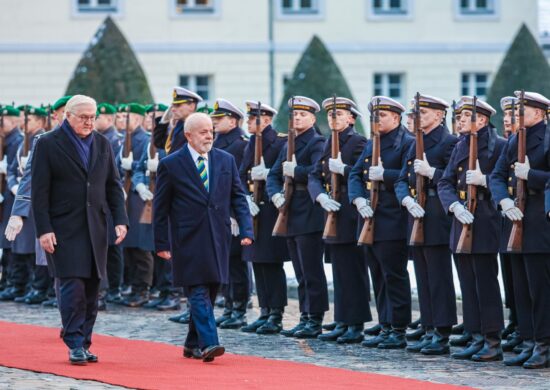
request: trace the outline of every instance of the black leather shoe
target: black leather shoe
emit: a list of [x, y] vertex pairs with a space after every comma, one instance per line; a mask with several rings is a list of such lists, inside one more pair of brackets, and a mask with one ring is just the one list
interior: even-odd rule
[[105, 298], [106, 302], [109, 303], [121, 304], [123, 302], [123, 298], [119, 291], [116, 293], [108, 293]]
[[517, 326], [517, 324], [510, 322], [502, 332], [501, 336], [502, 340], [507, 340], [509, 336], [513, 334], [516, 330]]
[[140, 307], [147, 303], [149, 299], [149, 294], [146, 292], [141, 292], [133, 294], [124, 299], [123, 304], [128, 307], [135, 308]]
[[192, 348], [184, 346], [183, 351], [183, 357], [188, 358], [198, 359], [202, 359], [202, 353], [199, 347]]
[[444, 355], [450, 353], [449, 340], [449, 336], [441, 334], [438, 330], [436, 330], [430, 344], [421, 349], [420, 352], [425, 355]]
[[416, 330], [421, 324], [421, 318], [419, 318], [415, 321], [410, 323], [408, 326], [409, 329]]
[[[169, 317], [168, 320], [173, 322], [185, 324], [186, 323], [188, 323], [190, 317], [190, 313], [189, 310], [187, 310], [177, 315]], [[187, 322], [182, 322], [186, 320], [187, 318]]]
[[80, 347], [79, 348], [69, 349], [69, 360], [72, 365], [86, 365], [88, 361], [84, 348]]
[[513, 332], [503, 344], [502, 342], [502, 348], [504, 352], [510, 352], [514, 351], [515, 348], [519, 346], [523, 343], [523, 339], [522, 338], [519, 334], [518, 332]]
[[14, 298], [14, 302], [19, 303], [24, 303], [26, 299], [32, 296], [35, 290], [34, 289], [30, 289], [32, 290], [27, 291], [27, 293], [21, 296], [16, 297]]
[[42, 291], [34, 290], [33, 290], [30, 295], [29, 295], [25, 298], [24, 303], [32, 305], [36, 304], [40, 304], [48, 299], [47, 293]]
[[107, 309], [107, 307], [106, 302], [104, 298], [98, 298], [98, 303], [97, 310], [100, 311], [106, 311]]
[[149, 309], [153, 309], [157, 308], [158, 305], [164, 301], [165, 297], [163, 296], [161, 297], [151, 299], [146, 303], [143, 306], [143, 308]]
[[215, 319], [216, 325], [217, 326], [219, 327], [221, 324], [222, 323], [230, 319], [232, 314], [232, 308], [230, 307], [226, 307], [223, 312], [221, 316], [220, 316]]
[[433, 338], [433, 330], [429, 330], [425, 335], [421, 337], [421, 338], [418, 342], [413, 344], [406, 347], [406, 351], [416, 353], [420, 353], [423, 348], [431, 344], [431, 342]]
[[520, 354], [510, 359], [506, 359], [503, 363], [507, 366], [521, 366], [527, 361], [531, 358], [535, 345], [534, 340], [524, 340], [523, 344], [524, 348]]
[[294, 337], [302, 339], [309, 338], [317, 338], [322, 332], [322, 325], [323, 313], [319, 314], [314, 312], [313, 314], [309, 314], [309, 318], [307, 324], [303, 329], [299, 330], [295, 333], [294, 332]]
[[462, 323], [452, 327], [451, 334], [454, 335], [462, 335], [464, 332], [464, 324]]
[[495, 335], [486, 335], [484, 339], [484, 345], [482, 349], [471, 357], [472, 361], [480, 362], [503, 361], [503, 352], [501, 346], [500, 331]]
[[466, 347], [468, 344], [472, 339], [472, 333], [465, 330], [461, 336], [456, 338], [452, 338], [450, 341], [450, 345], [458, 347], [458, 346], [462, 347]]
[[322, 328], [323, 330], [332, 331], [337, 327], [338, 323], [336, 322], [332, 322], [330, 323], [326, 323], [322, 325]]
[[261, 335], [272, 334], [276, 334], [282, 331], [282, 321], [284, 309], [280, 308], [272, 309], [271, 308], [269, 316], [266, 322], [256, 330], [256, 333]]
[[179, 297], [169, 295], [169, 296], [165, 297], [156, 307], [157, 310], [162, 311], [176, 310], [180, 310], [181, 306], [180, 299]]
[[364, 330], [364, 333], [365, 335], [376, 336], [382, 331], [382, 326], [381, 324], [377, 324], [373, 326]]
[[536, 342], [532, 355], [523, 365], [523, 368], [530, 369], [537, 369], [546, 368], [550, 367], [550, 342]]
[[404, 327], [403, 329], [392, 329], [389, 336], [385, 340], [378, 344], [377, 348], [382, 349], [403, 349], [407, 347], [406, 334], [405, 336], [406, 331]]
[[365, 340], [361, 343], [362, 346], [372, 348], [377, 348], [379, 344], [386, 340], [389, 336], [391, 332], [391, 330], [388, 326], [387, 328], [383, 328], [381, 332], [378, 335]]
[[43, 302], [42, 301], [42, 306], [45, 307], [57, 307], [57, 300], [54, 296], [53, 298], [49, 298], [49, 299]]
[[225, 298], [222, 296], [218, 296], [215, 301], [215, 306], [219, 308], [224, 308], [225, 306]]
[[12, 287], [3, 291], [0, 295], [0, 301], [14, 301], [14, 299], [21, 297], [25, 295], [25, 291], [23, 290], [18, 289], [14, 287]]
[[203, 362], [212, 362], [216, 356], [217, 357], [221, 356], [225, 353], [225, 349], [223, 346], [217, 345], [213, 345], [203, 349], [202, 354], [202, 358]]
[[516, 354], [520, 354], [524, 347], [523, 342], [521, 343], [515, 347], [513, 348], [512, 352]]
[[92, 363], [96, 363], [98, 362], [98, 358], [97, 355], [94, 354], [89, 351], [89, 349], [84, 349], [84, 352], [86, 356], [87, 362]]
[[261, 312], [259, 317], [253, 322], [241, 328], [241, 331], [248, 333], [255, 333], [257, 330], [259, 328], [266, 323], [269, 317], [269, 309], [267, 308], [261, 308]]
[[420, 340], [426, 333], [426, 329], [422, 326], [420, 326], [414, 331], [406, 334], [406, 339], [410, 341], [416, 341]]
[[338, 323], [332, 331], [325, 333], [321, 334], [316, 338], [322, 341], [335, 341], [341, 336], [345, 334], [347, 330], [347, 326], [343, 323]]
[[302, 313], [300, 317], [300, 320], [298, 324], [294, 327], [290, 329], [283, 330], [279, 333], [284, 336], [289, 337], [294, 337], [295, 333], [304, 329], [308, 321], [309, 315], [306, 313]]
[[232, 310], [231, 317], [225, 321], [221, 322], [219, 326], [222, 329], [239, 329], [243, 326], [247, 325], [246, 312], [246, 308], [247, 302], [233, 302], [233, 306]]
[[364, 340], [363, 328], [363, 324], [351, 325], [347, 327], [347, 331], [341, 336], [336, 339], [338, 344], [355, 344], [360, 343]]
[[479, 333], [472, 333], [472, 340], [467, 347], [460, 351], [450, 354], [453, 359], [467, 360], [480, 351], [481, 351], [484, 345], [484, 337]]

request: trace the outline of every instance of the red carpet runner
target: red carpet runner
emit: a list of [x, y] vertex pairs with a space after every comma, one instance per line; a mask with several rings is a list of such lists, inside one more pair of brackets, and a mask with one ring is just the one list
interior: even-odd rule
[[348, 389], [353, 388], [384, 389], [453, 389], [458, 387], [376, 374], [356, 372], [342, 369], [319, 367], [314, 365], [272, 360], [256, 357], [227, 354], [211, 363], [204, 363], [199, 360], [183, 359], [181, 347], [155, 342], [137, 341], [114, 337], [95, 335], [92, 351], [99, 355], [100, 363], [83, 366], [71, 366], [68, 362], [67, 348], [58, 337], [59, 329], [4, 322], [0, 322], [0, 365], [15, 368], [101, 382], [133, 388], [156, 389], [266, 389]]

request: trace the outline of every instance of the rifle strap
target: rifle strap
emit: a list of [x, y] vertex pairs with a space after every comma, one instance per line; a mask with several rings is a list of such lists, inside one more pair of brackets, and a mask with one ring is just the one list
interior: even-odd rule
[[497, 132], [495, 128], [490, 126], [488, 130], [488, 158], [491, 159], [496, 146], [496, 141], [498, 137], [498, 136]]

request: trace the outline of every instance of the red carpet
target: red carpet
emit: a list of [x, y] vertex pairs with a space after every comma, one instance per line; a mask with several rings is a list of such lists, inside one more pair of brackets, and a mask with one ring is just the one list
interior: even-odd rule
[[272, 360], [256, 357], [227, 354], [211, 363], [204, 363], [199, 360], [183, 359], [181, 347], [155, 342], [137, 341], [114, 337], [95, 335], [92, 351], [99, 355], [100, 363], [83, 366], [71, 366], [67, 360], [67, 349], [58, 337], [59, 329], [4, 322], [0, 322], [0, 365], [15, 368], [101, 382], [134, 388], [159, 389], [261, 389], [340, 389], [358, 388], [379, 389], [453, 389], [458, 387], [376, 374], [358, 372], [341, 369], [319, 367], [314, 365]]

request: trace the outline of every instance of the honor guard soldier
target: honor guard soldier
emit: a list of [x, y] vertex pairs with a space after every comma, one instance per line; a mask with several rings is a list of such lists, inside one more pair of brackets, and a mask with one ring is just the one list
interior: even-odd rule
[[[395, 183], [405, 162], [413, 138], [408, 131], [401, 123], [401, 115], [405, 112], [405, 107], [391, 98], [383, 96], [376, 96], [371, 99], [369, 109], [376, 118], [379, 135], [379, 161], [373, 161], [374, 144], [371, 139], [352, 170], [349, 179], [349, 201], [355, 205], [360, 216], [359, 232], [370, 217], [375, 221], [373, 242], [365, 245], [365, 253], [369, 268], [378, 270], [371, 274], [374, 283], [375, 274], [379, 279], [380, 287], [375, 292], [386, 297], [376, 297], [382, 331], [378, 336], [364, 341], [363, 345], [369, 347], [377, 347], [381, 349], [400, 349], [406, 347], [405, 329], [411, 320], [411, 294], [409, 277], [407, 269], [408, 256], [406, 239], [407, 233], [407, 213], [399, 204], [395, 195]], [[375, 210], [370, 205], [371, 190], [374, 182], [378, 182], [378, 200]], [[382, 302], [383, 307], [378, 302]]]
[[[509, 220], [516, 224], [520, 221], [523, 229], [521, 240], [516, 246], [509, 229], [502, 232], [502, 240], [509, 242], [510, 249], [514, 251], [511, 255], [511, 264], [519, 332], [524, 341], [523, 348], [518, 356], [505, 360], [505, 364], [511, 366], [521, 365], [525, 368], [543, 368], [549, 366], [550, 332], [550, 279], [550, 226], [544, 212], [544, 187], [550, 176], [550, 133], [545, 123], [546, 113], [550, 104], [550, 100], [538, 93], [525, 91], [523, 99], [520, 99], [519, 126], [517, 134], [511, 138], [501, 154], [489, 182], [493, 198]], [[519, 163], [518, 142], [525, 131], [525, 163]], [[516, 186], [517, 179], [525, 180], [526, 187], [524, 193], [519, 195]], [[520, 195], [524, 197], [524, 209], [513, 200]], [[515, 91], [516, 97], [520, 97], [523, 92]]]
[[[155, 125], [156, 119], [160, 119], [163, 115], [169, 108], [164, 104], [160, 103], [158, 104], [149, 104], [145, 106], [146, 112], [147, 114], [144, 121], [144, 126], [145, 130], [152, 133]], [[148, 114], [154, 113], [154, 117]]]
[[[449, 354], [450, 350], [448, 344], [452, 326], [457, 323], [456, 308], [456, 300], [453, 282], [451, 256], [449, 245], [451, 220], [443, 208], [437, 193], [437, 184], [447, 165], [458, 138], [451, 135], [444, 123], [446, 109], [450, 106], [440, 98], [420, 94], [418, 111], [415, 107], [415, 115], [419, 115], [419, 119], [424, 149], [424, 159], [415, 158], [416, 141], [411, 144], [406, 160], [395, 186], [396, 195], [400, 204], [407, 208], [410, 215], [408, 237], [412, 236], [415, 218], [423, 222], [424, 241], [413, 246], [413, 257], [419, 297], [422, 325], [427, 331], [425, 336], [417, 343], [407, 347], [407, 351], [433, 355]], [[425, 207], [421, 207], [415, 199], [418, 195], [416, 185], [416, 175], [422, 176], [424, 185]]]
[[170, 154], [180, 149], [186, 142], [183, 129], [185, 120], [188, 116], [196, 111], [198, 102], [203, 101], [202, 97], [195, 93], [187, 89], [180, 87], [174, 87], [172, 95], [172, 104], [155, 126], [153, 132], [153, 141], [156, 147], [165, 150], [166, 154]]
[[126, 115], [126, 104], [119, 104], [116, 106], [117, 112], [115, 116], [115, 121], [114, 125], [118, 132], [119, 132], [124, 135], [126, 130], [126, 119], [125, 121]]
[[[472, 334], [472, 340], [466, 348], [461, 351], [451, 354], [453, 358], [485, 362], [497, 360], [502, 360], [501, 331], [504, 326], [502, 303], [498, 278], [498, 264], [497, 257], [500, 241], [501, 215], [492, 202], [491, 195], [487, 187], [487, 176], [491, 173], [506, 142], [503, 138], [498, 137], [496, 130], [490, 123], [490, 118], [497, 112], [487, 102], [464, 95], [459, 101], [460, 129], [461, 138], [454, 149], [449, 163], [438, 185], [438, 193], [444, 209], [453, 216], [450, 239], [450, 247], [453, 252], [460, 282], [462, 294], [464, 325], [464, 331]], [[470, 155], [471, 141], [476, 155], [475, 169], [471, 170], [469, 164], [475, 159]], [[470, 192], [475, 185], [475, 193]]]
[[298, 283], [299, 309], [301, 314], [299, 323], [293, 328], [281, 332], [285, 337], [314, 338], [321, 334], [321, 329], [324, 312], [328, 310], [328, 291], [323, 265], [324, 247], [322, 237], [324, 222], [323, 210], [317, 202], [312, 202], [307, 189], [308, 176], [313, 170], [317, 161], [322, 157], [325, 138], [317, 133], [314, 127], [316, 119], [315, 114], [320, 111], [319, 105], [309, 97], [297, 96], [287, 102], [293, 113], [292, 128], [288, 131], [295, 131], [295, 151], [291, 160], [287, 161], [288, 143], [281, 151], [277, 160], [269, 172], [267, 180], [267, 190], [271, 200], [280, 211], [286, 201], [283, 192], [285, 177], [292, 178], [294, 192], [286, 210], [288, 216], [286, 237], [289, 253]]
[[[122, 303], [130, 307], [138, 307], [143, 305], [148, 301], [150, 288], [152, 284], [153, 272], [153, 258], [151, 253], [154, 249], [152, 225], [148, 224], [141, 224], [140, 219], [145, 203], [151, 195], [146, 196], [131, 185], [127, 197], [127, 211], [130, 223], [130, 229], [125, 239], [121, 244], [124, 256], [124, 261], [127, 262], [130, 273], [129, 277], [132, 289], [131, 295], [125, 298]], [[136, 103], [129, 103], [126, 108], [128, 117], [127, 121], [128, 125], [125, 137], [131, 137], [130, 141], [124, 140], [131, 145], [129, 156], [123, 158], [122, 149], [119, 155], [120, 167], [125, 178], [133, 173], [136, 169], [142, 154], [150, 139], [149, 135], [142, 126], [146, 112], [144, 106]]]
[[[325, 247], [329, 249], [334, 281], [334, 319], [337, 325], [331, 332], [319, 335], [318, 339], [325, 341], [336, 341], [340, 343], [360, 343], [363, 339], [363, 324], [372, 320], [369, 303], [369, 281], [362, 248], [357, 246], [356, 239], [358, 215], [356, 209], [347, 199], [348, 191], [347, 181], [353, 166], [363, 151], [367, 139], [356, 132], [352, 124], [353, 120], [351, 109], [357, 106], [352, 100], [342, 97], [324, 99], [322, 106], [327, 113], [327, 119], [333, 133], [331, 139], [326, 139], [322, 158], [316, 162], [314, 171], [308, 176], [308, 188], [312, 201], [319, 203], [327, 213], [327, 220], [324, 224], [331, 224], [331, 212], [336, 220], [332, 231], [325, 236]], [[338, 143], [337, 157], [332, 155], [333, 141]], [[332, 187], [333, 183], [338, 184], [336, 189]]]
[[[239, 237], [239, 228], [236, 220], [232, 216], [231, 223], [232, 240], [229, 263], [229, 285], [224, 286], [225, 309], [222, 315], [215, 320], [219, 328], [238, 329], [247, 324], [246, 317], [246, 311], [249, 298], [249, 279], [248, 264], [242, 260], [242, 250]], [[231, 154], [235, 159], [238, 168], [241, 164], [244, 152], [248, 144], [248, 139], [239, 124], [244, 118], [243, 112], [230, 102], [224, 99], [217, 99], [213, 106], [214, 110], [211, 115], [214, 128], [215, 136], [213, 147], [223, 150]]]
[[[8, 186], [7, 177], [8, 168], [15, 160], [17, 150], [23, 139], [20, 128], [18, 127], [20, 111], [12, 106], [4, 106], [0, 108], [0, 131], [3, 138], [3, 153], [4, 157], [0, 163], [0, 172], [3, 182], [2, 200], [1, 205], [2, 205], [1, 226], [0, 234], [4, 232], [7, 226], [14, 200], [14, 195]], [[1, 262], [2, 270], [2, 277], [0, 281], [0, 301], [13, 295], [9, 292], [12, 291], [11, 281], [8, 277], [11, 267], [11, 243], [2, 235], [1, 241], [2, 247], [2, 258]]]
[[[243, 248], [243, 260], [252, 263], [258, 300], [261, 312], [257, 320], [240, 329], [245, 332], [255, 332], [259, 334], [272, 334], [279, 333], [282, 329], [282, 320], [284, 308], [287, 304], [287, 290], [286, 277], [283, 265], [289, 258], [285, 239], [281, 237], [273, 237], [272, 233], [278, 214], [277, 209], [269, 200], [265, 184], [269, 171], [275, 162], [287, 139], [286, 134], [279, 134], [272, 126], [273, 117], [277, 114], [276, 110], [268, 105], [254, 101], [246, 101], [248, 131], [251, 135], [250, 141], [246, 147], [240, 169], [241, 182], [246, 184], [248, 192], [247, 199], [251, 214], [255, 219], [255, 241], [252, 245]], [[261, 158], [259, 165], [254, 165], [256, 156], [256, 144], [259, 140], [261, 144]], [[256, 192], [258, 199], [252, 198]]]

